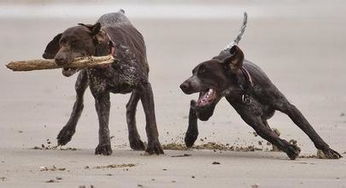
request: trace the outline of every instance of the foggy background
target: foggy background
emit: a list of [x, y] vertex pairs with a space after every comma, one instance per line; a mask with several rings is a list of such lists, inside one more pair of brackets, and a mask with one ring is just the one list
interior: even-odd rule
[[[1, 87], [0, 98], [1, 147], [30, 147], [44, 143], [48, 138], [54, 142], [58, 132], [67, 121], [75, 98], [74, 84], [77, 74], [70, 78], [63, 77], [60, 70], [38, 71], [21, 73], [8, 71], [4, 65], [12, 60], [32, 59], [40, 58], [47, 43], [57, 34], [78, 23], [94, 23], [102, 14], [123, 9], [134, 25], [141, 31], [145, 38], [150, 69], [150, 77], [155, 97], [157, 122], [162, 143], [181, 142], [187, 126], [187, 118], [190, 99], [196, 99], [198, 95], [186, 96], [179, 89], [180, 83], [190, 76], [194, 66], [218, 54], [221, 49], [237, 35], [241, 25], [244, 11], [248, 12], [248, 26], [240, 45], [247, 59], [259, 65], [289, 100], [298, 107], [326, 141], [337, 149], [344, 149], [346, 141], [344, 137], [346, 119], [342, 114], [345, 110], [345, 85], [346, 81], [345, 70], [346, 32], [345, 19], [346, 5], [344, 1], [286, 0], [282, 1], [268, 0], [196, 1], [54, 1], [18, 1], [0, 1], [0, 42], [1, 54], [0, 83]], [[216, 109], [214, 116], [207, 122], [200, 122], [200, 138], [205, 138], [209, 141], [239, 145], [251, 145], [262, 139], [253, 137], [253, 130], [240, 119], [238, 115], [226, 101], [222, 100]], [[93, 148], [97, 143], [98, 123], [93, 100], [88, 89], [85, 95], [85, 107], [77, 127], [77, 132], [68, 146], [84, 148]], [[113, 145], [128, 147], [125, 107], [130, 95], [115, 94], [111, 98], [112, 105], [110, 120], [110, 127]], [[280, 130], [284, 138], [297, 139], [304, 152], [315, 151], [314, 147], [305, 134], [284, 115], [277, 113], [268, 123]], [[143, 140], [146, 140], [142, 107], [138, 104], [137, 123]]]

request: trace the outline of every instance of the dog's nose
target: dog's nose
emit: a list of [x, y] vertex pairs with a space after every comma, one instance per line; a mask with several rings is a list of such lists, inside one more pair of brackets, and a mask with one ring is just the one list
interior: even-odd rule
[[54, 57], [51, 57], [51, 55], [45, 52], [42, 56], [44, 59], [52, 59]]
[[185, 93], [188, 93], [189, 85], [189, 84], [185, 82], [180, 85], [181, 90]]

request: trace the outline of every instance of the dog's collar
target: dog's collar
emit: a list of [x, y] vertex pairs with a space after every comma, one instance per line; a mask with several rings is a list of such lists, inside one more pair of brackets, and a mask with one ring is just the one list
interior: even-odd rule
[[254, 83], [253, 85], [253, 81], [252, 78], [248, 70], [247, 70], [243, 65], [240, 69], [243, 74], [245, 78], [247, 83], [250, 84], [251, 87], [253, 87]]
[[240, 87], [243, 91], [243, 94], [241, 95], [241, 99], [243, 103], [247, 104], [250, 103], [250, 98], [249, 96], [253, 86], [254, 86], [254, 85], [251, 75], [247, 69], [246, 69], [243, 65], [240, 69], [245, 79], [245, 83], [246, 82], [244, 85], [240, 85]]

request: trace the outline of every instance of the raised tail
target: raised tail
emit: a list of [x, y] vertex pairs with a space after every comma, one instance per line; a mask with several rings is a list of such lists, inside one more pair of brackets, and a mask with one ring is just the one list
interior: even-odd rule
[[238, 45], [238, 44], [242, 38], [244, 34], [247, 24], [247, 17], [248, 17], [246, 12], [244, 12], [243, 24], [242, 25], [239, 33], [236, 38], [227, 45], [224, 49], [225, 50], [227, 50], [231, 48], [232, 46], [237, 45]]

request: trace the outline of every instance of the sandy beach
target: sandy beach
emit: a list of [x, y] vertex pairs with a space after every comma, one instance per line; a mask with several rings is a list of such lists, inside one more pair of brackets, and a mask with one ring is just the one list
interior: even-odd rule
[[[325, 160], [313, 158], [302, 158], [292, 161], [283, 152], [269, 152], [270, 148], [263, 139], [254, 136], [252, 128], [244, 123], [232, 107], [223, 99], [216, 108], [214, 116], [208, 122], [199, 122], [199, 138], [195, 144], [200, 145], [210, 142], [237, 147], [254, 147], [260, 150], [247, 152], [211, 150], [165, 150], [165, 156], [146, 156], [144, 152], [132, 151], [129, 147], [125, 114], [125, 107], [130, 95], [112, 95], [110, 122], [113, 152], [112, 156], [94, 156], [94, 150], [98, 143], [98, 122], [93, 99], [88, 89], [85, 95], [85, 108], [77, 126], [77, 130], [71, 142], [62, 149], [51, 149], [56, 143], [56, 136], [69, 117], [75, 97], [74, 84], [76, 76], [69, 78], [63, 77], [60, 70], [40, 71], [21, 73], [9, 71], [4, 65], [12, 60], [40, 58], [46, 45], [57, 33], [80, 22], [93, 24], [100, 15], [110, 10], [113, 5], [115, 10], [124, 8], [128, 17], [145, 37], [150, 68], [150, 80], [154, 90], [157, 121], [162, 144], [182, 144], [184, 135], [187, 128], [189, 101], [198, 97], [184, 95], [179, 88], [179, 84], [189, 77], [194, 66], [217, 55], [222, 48], [237, 35], [242, 19], [242, 11], [249, 13], [248, 27], [240, 45], [247, 59], [259, 65], [290, 101], [298, 107], [320, 135], [334, 149], [346, 157], [346, 61], [346, 14], [346, 3], [340, 0], [330, 1], [283, 1], [279, 3], [271, 0], [257, 1], [226, 1], [189, 1], [185, 3], [181, 1], [167, 2], [149, 1], [145, 3], [130, 1], [96, 3], [88, 2], [75, 12], [69, 12], [69, 1], [33, 1], [29, 3], [20, 0], [15, 4], [0, 0], [0, 22], [1, 26], [0, 45], [1, 52], [0, 83], [0, 187], [199, 187], [346, 187], [346, 159], [334, 160]], [[297, 140], [298, 146], [302, 149], [301, 156], [316, 155], [316, 150], [312, 142], [286, 115], [278, 112], [268, 121], [271, 127], [280, 130], [282, 138]], [[137, 122], [142, 141], [146, 141], [144, 114], [139, 104]], [[80, 1], [72, 1], [71, 6], [77, 6]], [[50, 149], [41, 150], [42, 144]], [[94, 4], [96, 9], [88, 15]]]

